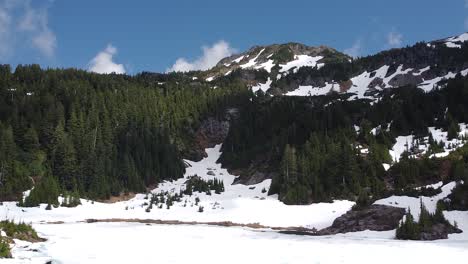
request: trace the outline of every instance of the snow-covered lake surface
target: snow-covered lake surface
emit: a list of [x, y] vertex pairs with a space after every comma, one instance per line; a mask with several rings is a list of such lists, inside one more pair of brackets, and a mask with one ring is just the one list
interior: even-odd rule
[[[177, 193], [185, 188], [186, 178], [195, 174], [205, 179], [219, 179], [224, 181], [225, 193], [210, 195], [198, 193], [185, 197], [169, 209], [155, 207], [149, 212], [145, 212], [146, 194], [139, 194], [131, 200], [108, 204], [82, 200], [82, 205], [75, 208], [56, 208], [46, 212], [44, 204], [39, 208], [18, 208], [15, 202], [5, 202], [0, 207], [0, 218], [32, 223], [34, 227], [48, 241], [34, 244], [18, 241], [13, 249], [14, 260], [9, 260], [4, 263], [43, 263], [51, 259], [58, 263], [223, 263], [411, 263], [461, 263], [468, 258], [468, 212], [444, 212], [450, 222], [456, 221], [464, 233], [451, 235], [448, 240], [431, 242], [410, 242], [393, 240], [395, 231], [379, 232], [368, 231], [323, 237], [300, 236], [280, 234], [269, 229], [255, 229], [236, 227], [221, 227], [201, 225], [149, 225], [137, 223], [78, 223], [86, 219], [151, 219], [208, 222], [230, 221], [237, 223], [258, 223], [266, 226], [277, 227], [301, 226], [320, 229], [330, 226], [336, 218], [350, 209], [354, 203], [350, 201], [338, 201], [301, 206], [288, 206], [278, 201], [277, 196], [268, 196], [266, 192], [271, 184], [270, 179], [252, 186], [232, 185], [235, 176], [231, 175], [216, 162], [221, 153], [219, 145], [206, 150], [208, 157], [199, 162], [186, 161], [189, 165], [184, 179], [160, 184], [152, 193], [164, 192]], [[411, 208], [414, 215], [418, 214], [419, 198], [392, 196], [375, 203]], [[443, 193], [433, 197], [423, 197], [431, 211], [436, 202], [449, 194], [456, 183], [449, 183], [442, 187]], [[200, 198], [200, 205], [204, 207], [204, 212], [200, 214], [194, 200]], [[63, 224], [48, 224], [59, 221]]]
[[392, 232], [361, 232], [348, 235], [339, 235], [331, 237], [314, 237], [278, 234], [270, 231], [265, 232], [240, 228], [229, 228], [198, 226], [180, 226], [109, 223], [87, 224], [35, 225], [39, 232], [49, 238], [47, 242], [33, 245], [40, 252], [29, 253], [29, 257], [33, 257], [31, 261], [27, 259], [8, 260], [4, 263], [42, 263], [51, 259], [59, 263], [73, 264], [78, 263], [373, 263], [464, 263], [468, 257], [466, 242], [455, 241], [429, 242], [406, 242], [391, 240]]

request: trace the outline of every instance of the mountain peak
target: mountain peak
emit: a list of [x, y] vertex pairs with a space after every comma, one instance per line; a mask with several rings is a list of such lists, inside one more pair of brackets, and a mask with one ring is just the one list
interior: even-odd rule
[[267, 45], [265, 46], [254, 46], [245, 52], [228, 57], [223, 59], [212, 69], [207, 73], [212, 77], [217, 77], [230, 74], [233, 71], [239, 69], [265, 70], [269, 73], [275, 70], [279, 74], [283, 73], [287, 74], [290, 70], [295, 72], [302, 67], [322, 67], [327, 61], [336, 60], [348, 60], [352, 58], [332, 48], [325, 46], [319, 46], [315, 47], [306, 45], [301, 43], [290, 42], [288, 43]]

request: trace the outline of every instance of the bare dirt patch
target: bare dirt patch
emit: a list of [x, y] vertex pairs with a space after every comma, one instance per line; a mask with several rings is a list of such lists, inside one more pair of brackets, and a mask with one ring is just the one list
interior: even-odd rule
[[269, 229], [277, 231], [298, 231], [303, 232], [314, 233], [317, 231], [314, 229], [310, 229], [302, 227], [278, 227], [262, 225], [258, 223], [235, 223], [230, 221], [214, 222], [183, 221], [175, 220], [144, 219], [128, 219], [112, 218], [110, 219], [87, 219], [81, 222], [90, 223], [116, 223], [120, 222], [131, 223], [154, 224], [163, 225], [206, 225], [210, 226], [231, 227], [244, 227], [254, 229]]
[[122, 193], [118, 196], [112, 196], [108, 199], [104, 200], [98, 200], [98, 202], [105, 203], [114, 203], [118, 202], [127, 201], [135, 197], [136, 195], [136, 193], [131, 192], [129, 193]]

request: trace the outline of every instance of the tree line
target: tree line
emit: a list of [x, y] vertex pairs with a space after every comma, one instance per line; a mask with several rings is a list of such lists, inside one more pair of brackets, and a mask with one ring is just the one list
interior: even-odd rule
[[19, 200], [22, 192], [35, 186], [26, 205], [34, 206], [41, 202], [55, 205], [58, 194], [73, 193], [93, 199], [102, 199], [128, 191], [141, 192], [163, 180], [182, 178], [185, 169], [182, 157], [193, 144], [193, 133], [206, 116], [219, 117], [227, 106], [234, 104], [248, 93], [247, 87], [238, 82], [232, 82], [221, 89], [215, 89], [207, 84], [194, 82], [185, 75], [177, 74], [164, 75], [145, 73], [133, 76], [111, 74], [101, 75], [74, 69], [42, 69], [37, 65], [20, 65], [13, 71], [9, 65], [0, 65], [0, 200]]

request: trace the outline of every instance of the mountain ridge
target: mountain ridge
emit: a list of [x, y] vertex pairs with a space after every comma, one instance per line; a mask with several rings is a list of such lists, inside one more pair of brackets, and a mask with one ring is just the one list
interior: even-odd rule
[[[379, 92], [387, 88], [393, 88], [408, 85], [416, 85], [427, 92], [438, 86], [443, 80], [452, 78], [459, 74], [468, 75], [468, 64], [463, 58], [468, 57], [468, 32], [460, 35], [427, 42], [418, 42], [411, 46], [386, 50], [368, 56], [353, 58], [332, 48], [325, 46], [318, 46], [314, 47], [294, 42], [253, 47], [244, 52], [224, 58], [213, 68], [202, 73], [209, 82], [231, 76], [236, 71], [240, 72], [239, 76], [255, 93], [259, 91], [272, 95], [309, 96], [318, 96], [334, 92], [351, 94], [353, 99], [358, 98], [377, 99]], [[255, 76], [251, 72], [258, 72]]]

